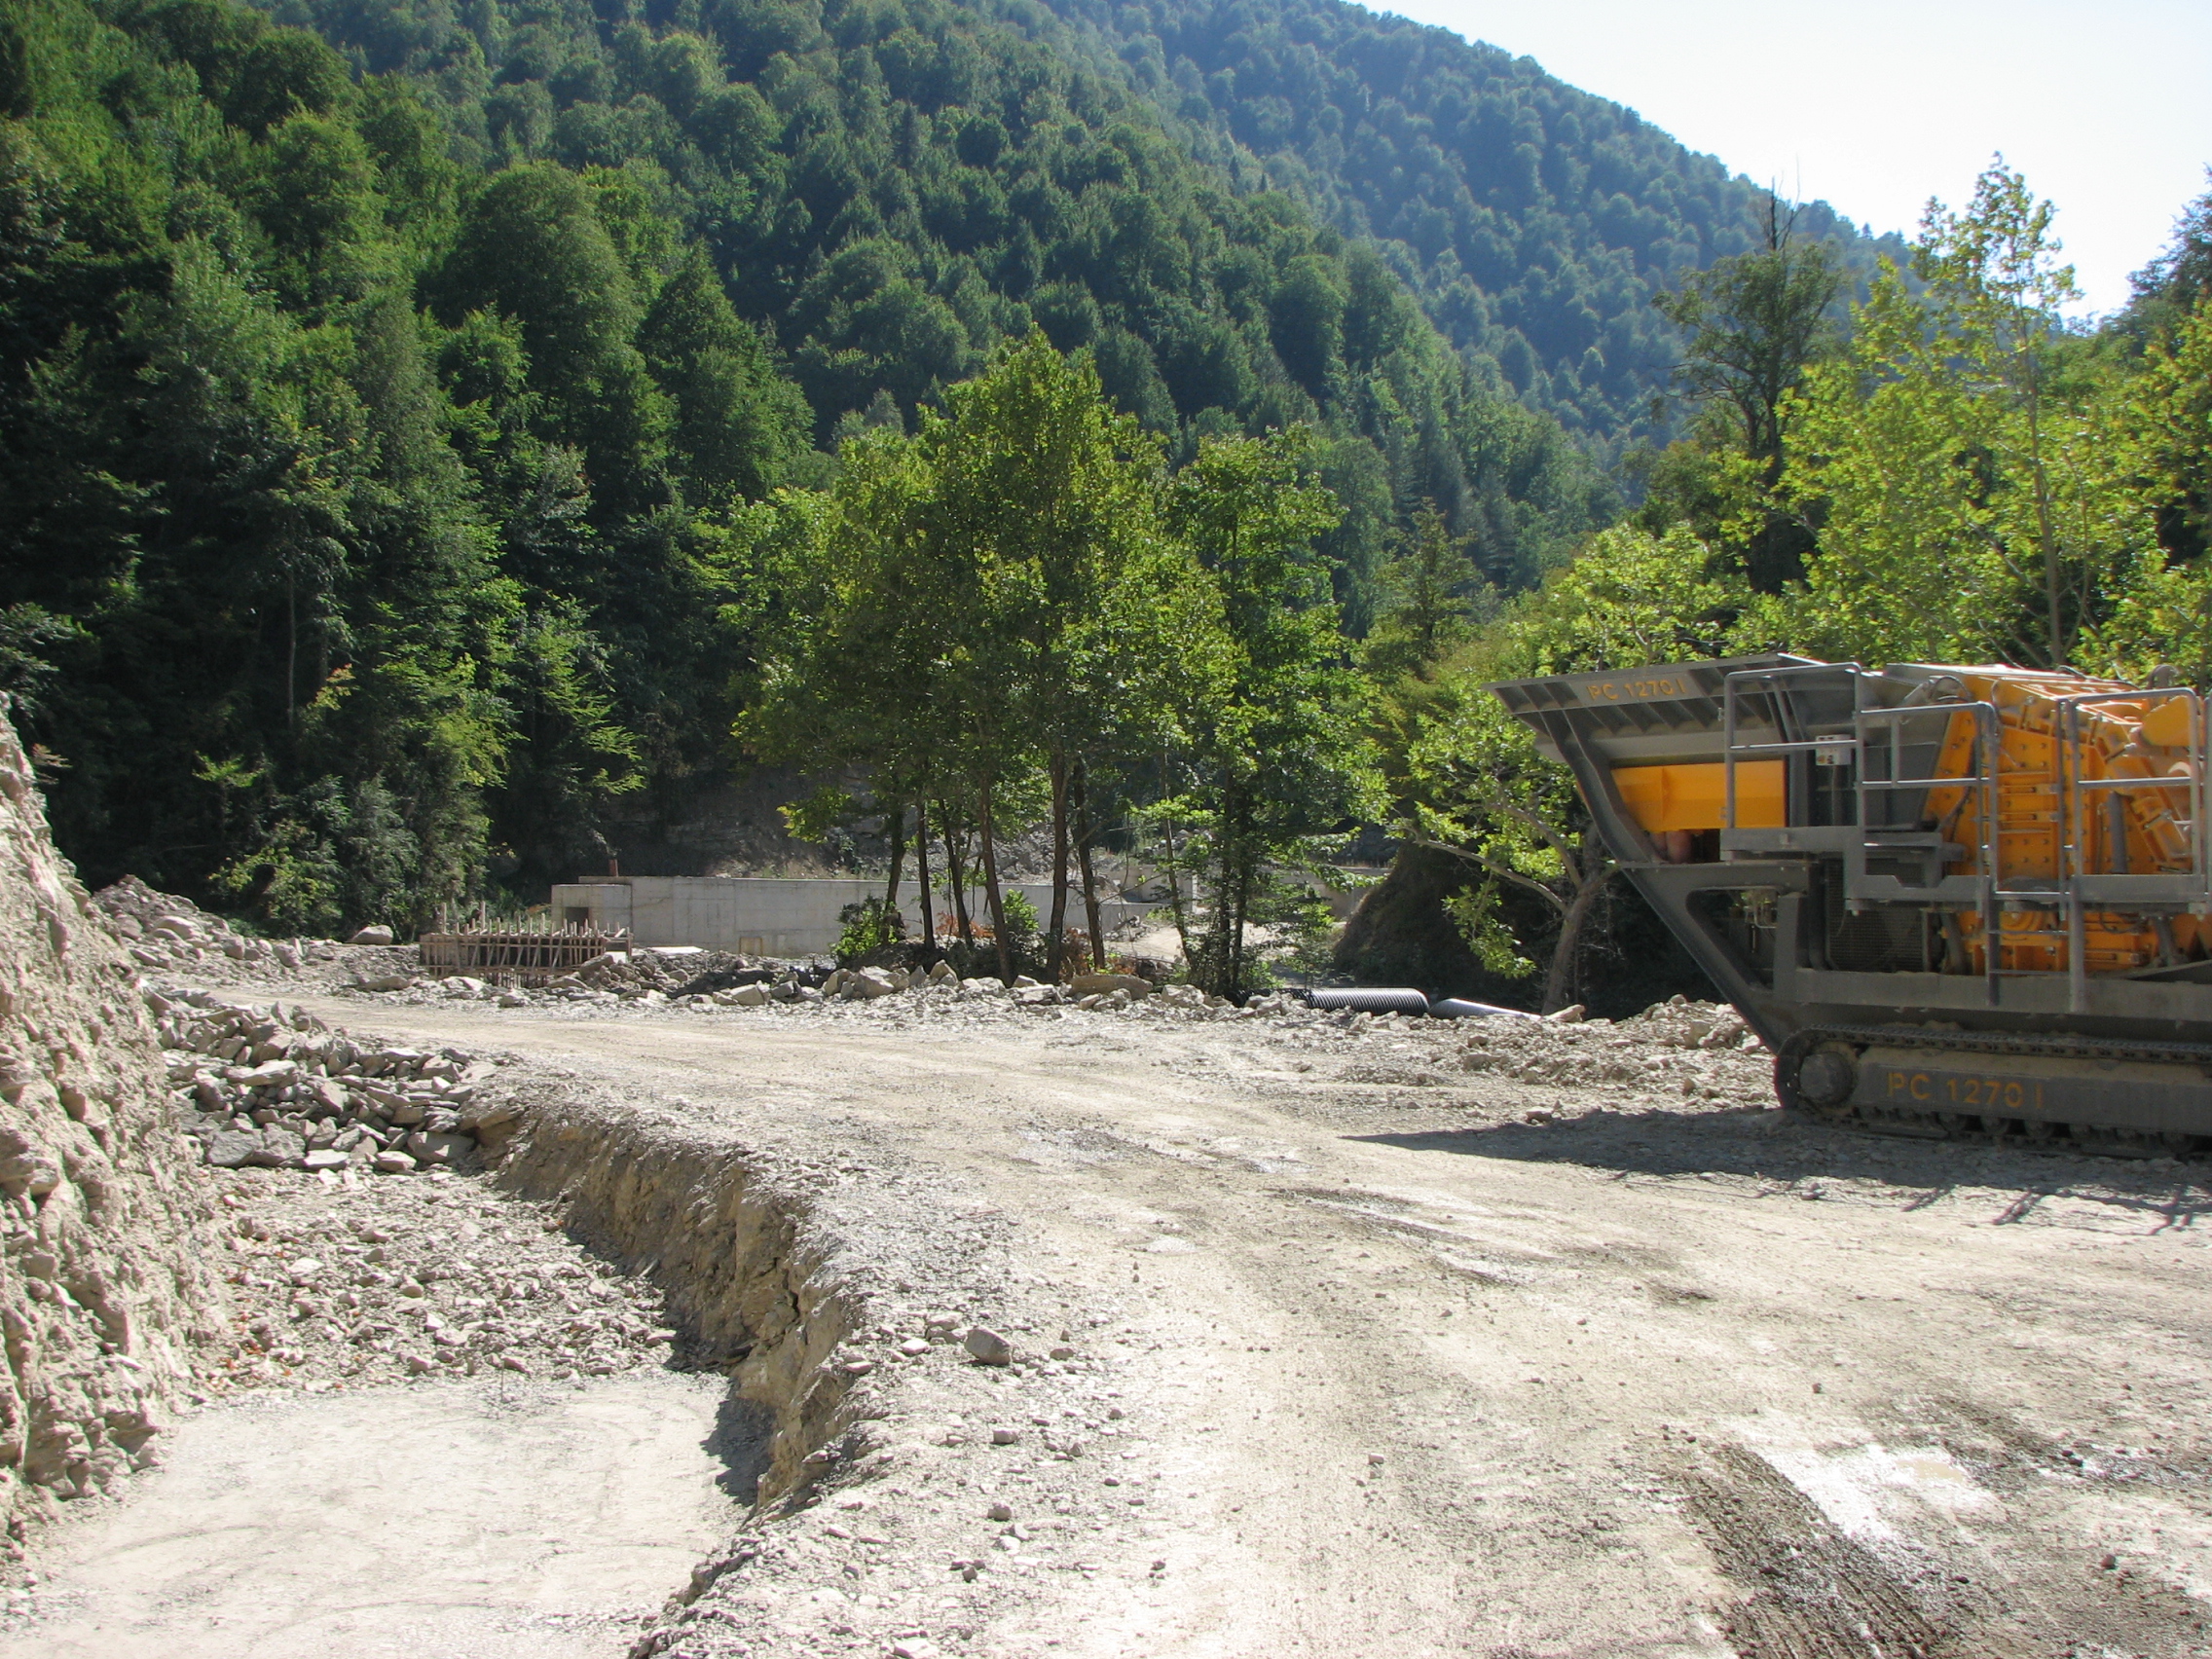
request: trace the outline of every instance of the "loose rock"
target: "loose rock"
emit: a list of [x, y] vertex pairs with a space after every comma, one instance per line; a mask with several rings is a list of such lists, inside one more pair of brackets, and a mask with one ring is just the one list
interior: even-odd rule
[[995, 1366], [1010, 1365], [1014, 1357], [1013, 1345], [1003, 1336], [985, 1327], [978, 1325], [971, 1328], [966, 1334], [963, 1345], [969, 1354], [978, 1363]]

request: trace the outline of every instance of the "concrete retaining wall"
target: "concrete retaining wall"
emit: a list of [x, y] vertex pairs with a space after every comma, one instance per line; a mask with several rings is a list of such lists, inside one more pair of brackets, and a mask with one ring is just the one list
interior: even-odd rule
[[[697, 877], [599, 877], [552, 888], [554, 921], [628, 930], [638, 946], [693, 945], [753, 955], [800, 958], [830, 951], [840, 932], [839, 910], [884, 891], [881, 879]], [[1103, 923], [1109, 930], [1153, 906], [1112, 900], [1101, 904]], [[1049, 919], [1052, 888], [1048, 882], [1009, 885], [1028, 898], [1042, 919]], [[918, 920], [912, 883], [902, 884], [902, 904], [911, 928]], [[989, 912], [979, 887], [968, 896], [971, 918], [981, 922]], [[1080, 892], [1070, 892], [1068, 925], [1081, 928], [1085, 921]], [[940, 885], [935, 894], [939, 916], [951, 912], [950, 899]]]

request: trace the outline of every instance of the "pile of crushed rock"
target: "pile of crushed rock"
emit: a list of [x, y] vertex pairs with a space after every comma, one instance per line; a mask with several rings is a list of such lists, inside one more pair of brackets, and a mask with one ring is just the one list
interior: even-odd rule
[[391, 1001], [417, 1004], [455, 999], [488, 1001], [508, 1009], [571, 1003], [687, 1009], [817, 1008], [901, 997], [936, 1004], [1139, 1013], [1189, 1016], [1252, 1017], [1304, 1008], [1285, 992], [1256, 996], [1243, 1008], [1186, 984], [1161, 984], [1132, 974], [1080, 974], [1067, 985], [1047, 984], [1030, 977], [961, 977], [941, 961], [932, 968], [869, 967], [842, 971], [823, 962], [773, 961], [671, 949], [645, 949], [605, 956], [537, 987], [501, 984], [463, 975], [436, 978], [404, 970], [358, 975], [345, 990]]
[[1772, 1066], [1769, 1051], [1733, 1008], [1725, 1004], [1694, 1002], [1679, 996], [1622, 1021], [1581, 1018], [1579, 1010], [1563, 1011], [1567, 1017], [1482, 1019], [1457, 1022], [1447, 1028], [1459, 1047], [1459, 1068], [1528, 1083], [1604, 1088], [1751, 1105], [1772, 1104]]
[[644, 948], [604, 954], [542, 985], [517, 985], [510, 975], [489, 978], [461, 974], [434, 976], [423, 973], [418, 952], [412, 946], [349, 953], [354, 971], [342, 989], [370, 993], [407, 993], [405, 1001], [484, 1000], [524, 1007], [535, 999], [643, 1002], [651, 1007], [670, 1002], [724, 1001], [722, 993], [759, 983], [782, 982], [815, 986], [834, 971], [828, 962], [778, 962], [687, 946]]
[[223, 918], [202, 911], [188, 899], [159, 892], [134, 875], [127, 875], [91, 898], [138, 967], [159, 971], [186, 971], [203, 975], [207, 968], [226, 962], [265, 976], [273, 972], [297, 974], [310, 963], [335, 960], [341, 948], [336, 940], [304, 938], [273, 940], [239, 933]]
[[478, 1179], [434, 1169], [419, 1180], [330, 1185], [285, 1172], [244, 1169], [227, 1179], [217, 1271], [232, 1288], [234, 1340], [200, 1362], [200, 1384], [211, 1394], [280, 1382], [310, 1388], [502, 1370], [551, 1380], [614, 1374], [668, 1357], [674, 1337], [651, 1286], [576, 1247], [547, 1207], [490, 1190]]
[[219, 1167], [257, 1166], [350, 1172], [358, 1167], [389, 1175], [472, 1162], [482, 1152], [498, 1153], [521, 1114], [512, 1099], [481, 1097], [480, 1087], [498, 1068], [454, 1049], [432, 1052], [358, 1044], [303, 1009], [240, 1002], [202, 988], [171, 998], [150, 987], [142, 991], [166, 1050], [170, 1087], [187, 1116], [184, 1131], [203, 1144], [206, 1162]]
[[[316, 1388], [494, 1369], [549, 1379], [607, 1375], [666, 1358], [674, 1337], [652, 1287], [585, 1252], [566, 1235], [551, 1208], [491, 1190], [471, 1172], [502, 1152], [522, 1117], [516, 1088], [500, 1066], [449, 1048], [432, 1053], [358, 1040], [299, 1008], [244, 1002], [203, 987], [167, 995], [147, 985], [140, 992], [156, 1020], [186, 1128], [223, 1175], [221, 1252], [212, 1267], [231, 1288], [232, 1340], [196, 1361], [199, 1385], [211, 1394], [278, 1382]], [[370, 1172], [416, 1180], [362, 1180]]]

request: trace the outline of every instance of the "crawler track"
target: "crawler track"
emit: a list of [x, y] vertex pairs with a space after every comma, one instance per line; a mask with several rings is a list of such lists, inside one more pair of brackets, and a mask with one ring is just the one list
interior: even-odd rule
[[1821, 1025], [1800, 1029], [1782, 1048], [1775, 1060], [1776, 1091], [1785, 1106], [1827, 1123], [1853, 1124], [1873, 1133], [2052, 1147], [2113, 1157], [2201, 1157], [2212, 1148], [2212, 1136], [2183, 1131], [2011, 1114], [2005, 1111], [1926, 1111], [1848, 1100], [1830, 1104], [1812, 1099], [1800, 1085], [1800, 1067], [1815, 1052], [1837, 1045], [1857, 1054], [1872, 1049], [1924, 1051], [1934, 1062], [1946, 1055], [1998, 1056], [2015, 1062], [2107, 1060], [2194, 1068], [2205, 1079], [2207, 1108], [2212, 1110], [2212, 1044], [2098, 1038], [2067, 1033], [2034, 1035], [1906, 1026]]

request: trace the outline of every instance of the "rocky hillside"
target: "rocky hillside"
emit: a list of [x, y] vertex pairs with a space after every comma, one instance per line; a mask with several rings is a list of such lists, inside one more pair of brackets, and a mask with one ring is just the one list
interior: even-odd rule
[[189, 1347], [215, 1335], [224, 1306], [220, 1287], [202, 1267], [197, 1235], [209, 1220], [210, 1197], [193, 1177], [167, 1104], [161, 1051], [124, 954], [53, 844], [29, 765], [10, 721], [0, 717], [0, 1515], [6, 1515], [10, 1553], [53, 1502], [100, 1491], [157, 1455], [166, 1399], [186, 1382]]

